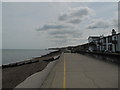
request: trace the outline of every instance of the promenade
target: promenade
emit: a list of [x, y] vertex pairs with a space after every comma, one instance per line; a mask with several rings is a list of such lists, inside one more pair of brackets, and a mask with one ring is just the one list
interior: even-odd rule
[[59, 60], [53, 68], [52, 70], [42, 85], [41, 88], [118, 88], [118, 66], [110, 63], [99, 60], [89, 57], [80, 54], [70, 53], [62, 53], [61, 58], [60, 56]]

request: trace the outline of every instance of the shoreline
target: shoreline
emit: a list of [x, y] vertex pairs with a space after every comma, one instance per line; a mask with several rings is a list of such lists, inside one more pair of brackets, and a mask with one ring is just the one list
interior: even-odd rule
[[37, 59], [45, 57], [55, 53], [61, 52], [59, 51], [54, 51], [49, 53], [48, 53], [44, 55], [39, 56], [32, 58], [20, 61], [7, 64], [2, 64], [0, 67], [5, 68], [9, 67], [13, 67], [22, 65], [27, 64], [38, 62], [40, 60], [37, 60]]
[[[39, 72], [43, 70], [49, 63], [50, 62], [55, 60], [58, 59], [61, 53], [61, 51], [54, 51], [56, 52], [52, 52], [46, 55], [40, 56], [42, 57], [37, 57], [30, 60], [30, 61], [31, 62], [27, 61], [28, 62], [24, 61], [22, 63], [12, 64], [8, 66], [2, 66], [2, 77], [3, 75], [2, 80], [2, 88], [14, 88], [19, 84], [25, 80], [27, 78], [33, 74], [37, 72]], [[54, 58], [55, 56], [59, 56], [55, 58]]]

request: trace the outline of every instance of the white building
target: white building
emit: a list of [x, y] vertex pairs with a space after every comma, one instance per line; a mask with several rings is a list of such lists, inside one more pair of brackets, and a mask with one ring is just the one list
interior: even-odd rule
[[97, 48], [96, 44], [97, 46], [96, 41], [101, 37], [97, 36], [89, 36], [88, 41], [89, 46], [89, 50], [90, 52], [98, 50], [97, 49]]
[[91, 35], [88, 39], [89, 45], [89, 51], [94, 51], [109, 52], [120, 52], [120, 33], [116, 34], [116, 32], [113, 28], [112, 33], [112, 35], [107, 36], [103, 37], [105, 36], [99, 36], [93, 37], [95, 36], [92, 37]]

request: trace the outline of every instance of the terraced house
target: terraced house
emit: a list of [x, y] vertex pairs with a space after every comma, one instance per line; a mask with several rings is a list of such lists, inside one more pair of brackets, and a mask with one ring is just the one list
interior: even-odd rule
[[116, 33], [116, 32], [113, 28], [112, 33], [113, 34], [106, 36], [89, 36], [88, 40], [89, 46], [89, 51], [93, 52], [93, 51], [108, 52], [114, 52], [112, 53], [116, 52], [120, 52], [120, 33]]

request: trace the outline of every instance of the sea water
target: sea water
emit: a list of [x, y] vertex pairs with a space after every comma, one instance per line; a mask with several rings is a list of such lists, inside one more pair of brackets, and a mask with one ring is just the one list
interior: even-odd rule
[[6, 64], [13, 63], [26, 60], [33, 58], [43, 56], [41, 55], [45, 55], [51, 52], [56, 51], [54, 50], [43, 50], [29, 49], [3, 49], [2, 52], [2, 64]]

